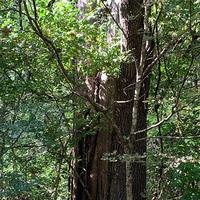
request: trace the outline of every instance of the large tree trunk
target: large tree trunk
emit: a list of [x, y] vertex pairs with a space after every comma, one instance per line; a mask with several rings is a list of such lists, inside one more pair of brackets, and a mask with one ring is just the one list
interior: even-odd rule
[[[146, 140], [137, 140], [146, 137], [146, 132], [135, 134], [135, 132], [146, 128], [147, 114], [147, 107], [144, 102], [148, 95], [150, 76], [141, 77], [146, 65], [151, 61], [143, 58], [146, 52], [144, 52], [145, 48], [143, 37], [144, 37], [144, 25], [145, 7], [142, 0], [121, 0], [120, 7], [120, 20], [121, 26], [125, 35], [122, 38], [122, 52], [129, 52], [128, 59], [122, 63], [119, 79], [110, 82], [103, 86], [113, 90], [112, 92], [106, 92], [104, 102], [99, 99], [94, 99], [100, 103], [107, 104], [112, 103], [113, 98], [118, 103], [114, 105], [113, 114], [113, 122], [118, 126], [120, 133], [110, 127], [112, 126], [107, 120], [107, 126], [104, 117], [98, 122], [103, 124], [104, 129], [99, 129], [96, 134], [88, 136], [80, 141], [76, 150], [76, 155], [81, 159], [76, 164], [75, 170], [77, 173], [73, 195], [73, 200], [84, 200], [88, 199], [97, 200], [142, 200], [146, 199], [145, 195], [146, 185]], [[116, 152], [117, 156], [127, 154], [131, 156], [136, 156], [135, 159], [130, 159], [123, 161], [111, 162], [102, 160], [103, 153]], [[119, 141], [119, 137], [122, 138], [126, 135], [128, 139], [121, 143]], [[95, 87], [101, 87], [101, 83]]]
[[[146, 141], [142, 140], [137, 142], [137, 139], [143, 138], [147, 137], [145, 132], [138, 134], [130, 136], [131, 131], [135, 131], [146, 128], [146, 122], [147, 110], [143, 102], [143, 100], [147, 97], [147, 93], [149, 86], [149, 76], [141, 84], [141, 89], [137, 92], [139, 92], [138, 97], [135, 97], [136, 95], [137, 78], [138, 74], [136, 69], [140, 64], [142, 48], [142, 44], [144, 31], [144, 9], [143, 0], [121, 0], [121, 24], [125, 34], [122, 41], [122, 50], [126, 52], [130, 52], [130, 55], [125, 63], [122, 64], [120, 77], [117, 82], [116, 93], [116, 97], [118, 101], [122, 103], [117, 106], [116, 111], [116, 120], [119, 127], [123, 136], [125, 135], [128, 136], [128, 147], [124, 147], [124, 153], [125, 153], [131, 156], [139, 155], [143, 156], [146, 152]], [[131, 159], [126, 161], [126, 166], [125, 171], [123, 166], [120, 167], [126, 172], [122, 177], [126, 177], [126, 182], [122, 184], [125, 189], [125, 194], [122, 199], [132, 200], [136, 200], [145, 199], [146, 179], [146, 170], [145, 159], [134, 159], [136, 160]], [[120, 194], [114, 199], [121, 199]], [[135, 124], [134, 130], [131, 129]], [[136, 114], [132, 113], [136, 111]]]
[[[73, 193], [72, 200], [108, 200], [109, 198], [110, 179], [109, 168], [109, 161], [102, 159], [105, 153], [110, 152], [110, 148], [112, 140], [112, 124], [108, 123], [106, 119], [99, 112], [100, 116], [96, 120], [96, 126], [98, 129], [95, 135], [88, 135], [84, 138], [80, 138], [77, 146], [75, 149], [75, 156], [80, 159], [75, 164], [74, 174], [75, 178], [72, 193]], [[89, 92], [95, 93], [93, 101], [101, 104], [107, 107], [113, 100], [111, 97], [113, 96], [113, 89], [111, 89], [113, 84], [111, 79], [106, 81], [104, 80], [106, 75], [102, 73], [97, 73], [96, 77], [88, 78], [89, 80], [86, 85], [92, 84], [88, 88], [94, 88], [94, 90]], [[77, 135], [83, 134], [77, 128]], [[87, 131], [91, 131], [89, 129], [93, 127], [89, 127]], [[105, 87], [108, 90], [104, 90]]]

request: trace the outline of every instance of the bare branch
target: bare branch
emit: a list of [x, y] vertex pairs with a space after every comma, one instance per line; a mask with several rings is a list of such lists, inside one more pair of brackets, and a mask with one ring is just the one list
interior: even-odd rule
[[95, 110], [102, 113], [106, 113], [108, 110], [106, 107], [94, 101], [88, 94], [89, 93], [77, 91], [73, 91], [74, 94], [84, 99], [85, 100], [86, 100], [92, 105]]
[[160, 138], [165, 139], [174, 139], [179, 140], [180, 139], [184, 140], [191, 139], [200, 139], [200, 135], [195, 135], [197, 136], [151, 136], [143, 138], [137, 139], [136, 142], [139, 141], [145, 140], [156, 139], [162, 139]]
[[136, 134], [146, 132], [159, 126], [170, 119], [174, 114], [184, 109], [186, 106], [183, 107], [177, 110], [175, 110], [173, 109], [177, 106], [175, 104], [172, 108], [172, 110], [171, 114], [168, 115], [168, 116], [157, 123], [154, 124], [149, 127], [148, 127], [145, 129], [137, 131], [131, 134]]
[[67, 80], [71, 83], [73, 82], [66, 71], [60, 56], [60, 54], [57, 49], [53, 43], [48, 37], [43, 34], [43, 32], [38, 23], [37, 20], [36, 20], [30, 16], [26, 2], [27, 1], [23, 1], [26, 14], [26, 15], [28, 19], [32, 29], [34, 30], [35, 34], [39, 36], [47, 46], [52, 53], [53, 53], [54, 57], [56, 60], [59, 68], [61, 72], [65, 78]]
[[34, 14], [34, 18], [36, 21], [38, 17], [36, 5], [36, 1], [34, 0], [32, 0], [33, 4], [33, 10]]
[[183, 40], [185, 36], [183, 33], [179, 38], [176, 38], [165, 47], [160, 51], [160, 54], [155, 56], [152, 60], [153, 60], [145, 69], [143, 73], [143, 76], [146, 76], [146, 72], [147, 74], [151, 69], [157, 62], [160, 58], [166, 54], [172, 47], [174, 48], [183, 41]]

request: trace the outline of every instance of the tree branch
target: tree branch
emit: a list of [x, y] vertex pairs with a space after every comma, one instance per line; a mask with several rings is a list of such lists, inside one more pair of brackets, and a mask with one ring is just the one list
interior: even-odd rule
[[172, 47], [174, 48], [183, 41], [183, 40], [185, 36], [183, 33], [179, 38], [176, 38], [165, 47], [161, 50], [159, 55], [153, 56], [155, 57], [151, 60], [153, 60], [145, 69], [143, 73], [143, 76], [146, 76], [146, 72], [147, 74], [151, 69], [157, 62], [160, 58], [166, 54], [171, 48]]
[[200, 137], [200, 135], [196, 135], [198, 136], [151, 136], [143, 138], [137, 139], [136, 142], [139, 141], [145, 140], [156, 139], [162, 139], [160, 138], [165, 139], [177, 139], [177, 140], [181, 139], [185, 140], [190, 139], [199, 139]]
[[184, 109], [186, 106], [183, 107], [177, 110], [174, 110], [176, 106], [175, 104], [172, 108], [172, 111], [170, 115], [168, 115], [168, 116], [157, 123], [154, 124], [149, 127], [146, 128], [142, 130], [137, 131], [131, 134], [136, 134], [146, 132], [159, 126], [170, 119], [174, 114]]

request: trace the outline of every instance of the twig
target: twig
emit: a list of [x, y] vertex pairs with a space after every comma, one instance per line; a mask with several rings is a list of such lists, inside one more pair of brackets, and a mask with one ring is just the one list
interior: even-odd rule
[[[157, 14], [158, 10], [158, 4], [157, 2], [155, 6], [156, 8], [156, 13], [158, 17], [157, 19], [156, 17], [155, 28], [154, 26], [155, 30], [156, 39], [155, 37], [156, 43], [156, 48], [158, 57], [160, 54], [160, 50], [159, 45], [160, 47], [159, 35], [158, 24], [158, 20], [161, 14], [162, 8], [164, 7], [161, 7], [159, 14]], [[156, 100], [158, 94], [161, 81], [161, 58], [159, 58], [158, 61], [158, 76], [157, 83], [154, 96]], [[162, 191], [161, 188], [162, 183], [163, 179], [163, 171], [164, 167], [163, 159], [161, 159], [161, 163], [159, 167], [158, 174], [159, 172], [158, 189], [159, 194]], [[158, 131], [160, 138], [160, 151], [162, 155], [164, 152], [164, 147], [163, 140], [162, 136], [161, 125], [158, 126]], [[159, 102], [157, 102], [157, 106], [156, 104], [155, 109], [157, 121], [158, 122], [160, 121], [159, 110]]]
[[33, 7], [34, 17], [36, 21], [38, 17], [36, 5], [36, 1], [34, 0], [32, 0], [33, 4]]
[[148, 127], [145, 129], [134, 132], [133, 134], [136, 134], [146, 132], [159, 126], [170, 119], [174, 114], [184, 109], [186, 106], [183, 107], [177, 110], [175, 110], [173, 109], [177, 106], [175, 104], [172, 108], [171, 114], [168, 115], [168, 116], [157, 123], [154, 124], [149, 127]]
[[19, 13], [19, 22], [20, 30], [22, 31], [23, 30], [23, 26], [22, 15], [22, 0], [20, 0], [18, 1]]
[[174, 40], [161, 50], [159, 55], [156, 55], [153, 59], [153, 61], [146, 67], [144, 73], [143, 71], [143, 76], [146, 76], [146, 74], [157, 62], [162, 56], [166, 54], [166, 52], [168, 52], [171, 48], [171, 47], [175, 48], [179, 43], [180, 45], [180, 43], [184, 38], [185, 37], [183, 33], [179, 38], [175, 38]]
[[177, 139], [177, 140], [181, 139], [185, 140], [190, 139], [200, 139], [200, 135], [196, 135], [198, 136], [151, 136], [143, 138], [137, 139], [136, 142], [139, 141], [145, 140], [156, 139], [162, 139], [160, 138], [165, 139]]
[[69, 83], [71, 83], [73, 82], [69, 76], [67, 71], [66, 71], [60, 56], [60, 54], [57, 49], [53, 43], [48, 37], [43, 34], [43, 32], [38, 23], [37, 20], [36, 20], [30, 16], [26, 2], [25, 0], [24, 2], [24, 7], [26, 14], [27, 17], [31, 26], [35, 33], [35, 34], [39, 36], [47, 46], [52, 53], [53, 53], [54, 57], [56, 60], [59, 68], [61, 72], [67, 81], [68, 79]]

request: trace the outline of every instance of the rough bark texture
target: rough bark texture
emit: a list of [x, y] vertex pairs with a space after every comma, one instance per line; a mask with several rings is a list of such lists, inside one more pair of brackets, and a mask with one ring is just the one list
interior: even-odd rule
[[[139, 66], [141, 55], [142, 42], [144, 26], [144, 12], [143, 1], [141, 0], [131, 1], [133, 0], [121, 0], [121, 21], [122, 27], [126, 35], [123, 37], [122, 46], [124, 51], [130, 51], [130, 60], [128, 60], [128, 63], [124, 63], [121, 68], [121, 74], [120, 78], [117, 83], [117, 94], [118, 100], [124, 101], [133, 100], [128, 103], [119, 105], [118, 108], [118, 123], [120, 127], [121, 131], [123, 135], [129, 135], [131, 130], [132, 122], [132, 113], [133, 107], [135, 102], [133, 101], [134, 97], [136, 78], [136, 65]], [[126, 192], [126, 196], [122, 199], [131, 199], [138, 200], [145, 199], [144, 195], [146, 186], [146, 166], [144, 161], [143, 165], [140, 160], [133, 162], [129, 161], [125, 164], [131, 165], [126, 168], [126, 173], [130, 173], [130, 169], [132, 164], [132, 180], [131, 179], [131, 174], [123, 174], [128, 179], [126, 185], [122, 185], [125, 189], [129, 184], [132, 188], [132, 195], [130, 191], [131, 189], [130, 187]], [[146, 117], [147, 111], [143, 102], [141, 102], [145, 99], [146, 95], [144, 95], [148, 89], [148, 85], [144, 83], [148, 83], [148, 77], [142, 84], [141, 92], [138, 104], [137, 126], [137, 130], [146, 128]], [[137, 139], [145, 137], [147, 133], [143, 133], [130, 138], [131, 139], [130, 144], [131, 142], [130, 148], [127, 153], [134, 155], [136, 154], [143, 155], [146, 153], [146, 141], [144, 140], [136, 142]]]
[[[84, 151], [82, 152], [76, 152], [79, 154], [81, 161], [77, 164], [79, 177], [78, 176], [78, 181], [77, 190], [75, 191], [75, 195], [73, 199], [78, 200], [89, 200], [87, 199], [96, 200], [105, 200], [109, 198], [107, 198], [109, 185], [108, 180], [108, 161], [105, 161], [101, 160], [102, 157], [104, 153], [109, 151], [108, 150], [109, 144], [111, 140], [110, 135], [106, 133], [104, 134], [99, 132], [94, 136], [88, 136], [83, 140], [85, 141], [80, 141], [79, 144], [78, 149], [80, 148]], [[83, 182], [81, 184], [80, 178]], [[87, 191], [89, 193], [89, 197], [87, 193]]]
[[[76, 163], [75, 170], [77, 170], [77, 174], [76, 179], [74, 182], [73, 191], [73, 195], [72, 200], [108, 200], [110, 183], [109, 166], [109, 160], [102, 160], [103, 154], [110, 152], [110, 148], [112, 140], [112, 125], [107, 122], [104, 117], [100, 117], [96, 125], [98, 129], [95, 135], [89, 135], [79, 140], [77, 148], [75, 150], [75, 155], [80, 159]], [[87, 83], [89, 88], [93, 89], [92, 93], [94, 94], [94, 101], [103, 104], [104, 106], [108, 106], [112, 100], [111, 101], [113, 95], [112, 80], [106, 80], [106, 75], [102, 73], [98, 73], [95, 78], [88, 78]], [[107, 88], [107, 90], [104, 89]]]
[[[104, 121], [104, 129], [99, 129], [96, 134], [80, 140], [75, 154], [80, 157], [80, 161], [75, 165], [79, 176], [75, 182], [75, 188], [73, 200], [85, 200], [89, 199], [96, 200], [123, 200], [132, 199], [127, 197], [126, 184], [126, 163], [121, 161], [115, 162], [104, 161], [101, 159], [104, 153], [112, 152], [116, 151], [118, 155], [126, 153], [123, 145], [119, 143], [117, 135], [109, 123]], [[130, 51], [130, 56], [128, 60], [121, 65], [120, 75], [118, 79], [103, 86], [110, 89], [113, 92], [103, 92], [104, 99], [94, 99], [103, 104], [108, 104], [112, 103], [112, 98], [116, 101], [127, 101], [129, 102], [115, 104], [113, 111], [113, 117], [114, 121], [119, 128], [121, 136], [129, 136], [130, 134], [132, 122], [132, 112], [136, 78], [136, 65], [139, 65], [140, 60], [144, 25], [144, 13], [143, 0], [121, 0], [119, 9], [120, 11], [120, 22], [125, 34], [122, 40], [122, 52]], [[132, 186], [133, 196], [133, 200], [142, 200], [146, 199], [145, 195], [146, 183], [146, 158], [142, 159], [139, 159], [132, 162], [132, 175], [133, 181]], [[149, 75], [142, 80], [139, 98], [136, 130], [141, 130], [146, 128], [147, 108], [143, 101], [148, 97], [149, 83], [150, 80]], [[146, 133], [145, 132], [137, 134], [131, 139], [132, 148], [129, 152], [133, 154], [145, 155], [146, 151], [146, 141], [144, 140], [137, 141], [137, 139], [146, 137]], [[96, 88], [100, 87], [96, 95], [101, 98], [100, 92], [102, 91], [101, 84], [95, 86]], [[102, 123], [101, 119], [98, 123]]]

